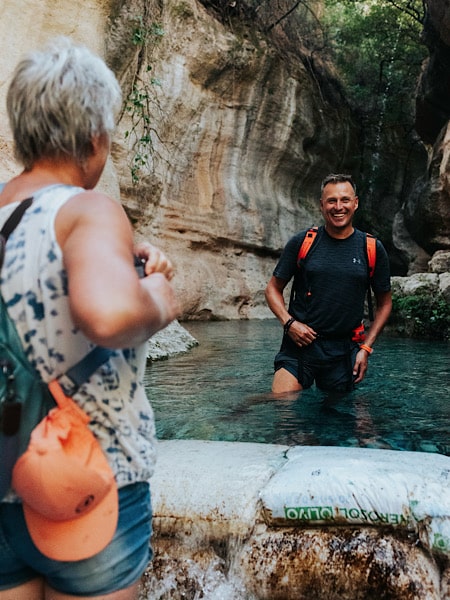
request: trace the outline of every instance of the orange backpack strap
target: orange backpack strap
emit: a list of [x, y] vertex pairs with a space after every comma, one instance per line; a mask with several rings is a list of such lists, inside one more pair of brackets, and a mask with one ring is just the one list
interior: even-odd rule
[[377, 239], [370, 234], [366, 234], [366, 247], [368, 260], [369, 274], [369, 278], [373, 277], [375, 268], [376, 260], [376, 243]]
[[[369, 273], [369, 277], [372, 277], [374, 273], [376, 262], [376, 246], [377, 238], [373, 235], [366, 233], [366, 249], [368, 261]], [[297, 260], [297, 264], [306, 257], [310, 249], [316, 238], [318, 231], [318, 227], [313, 227], [308, 230], [299, 250]]]
[[305, 258], [309, 251], [317, 235], [318, 227], [313, 227], [308, 230], [304, 239], [300, 247], [297, 259], [297, 264], [299, 264], [301, 260]]

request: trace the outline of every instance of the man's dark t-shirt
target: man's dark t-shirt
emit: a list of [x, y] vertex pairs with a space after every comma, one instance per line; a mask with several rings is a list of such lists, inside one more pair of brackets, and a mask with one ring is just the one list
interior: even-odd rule
[[[355, 229], [352, 235], [345, 239], [337, 239], [329, 236], [322, 225], [319, 230], [315, 241], [299, 268], [297, 264], [298, 253], [307, 231], [298, 233], [288, 241], [273, 273], [275, 277], [288, 281], [294, 276], [295, 295], [289, 307], [290, 314], [298, 320], [310, 326], [318, 333], [324, 336], [338, 337], [350, 335], [352, 330], [360, 324], [364, 315], [364, 304], [369, 280], [365, 233]], [[374, 293], [390, 291], [390, 277], [388, 256], [381, 242], [377, 239], [375, 271], [371, 283]]]

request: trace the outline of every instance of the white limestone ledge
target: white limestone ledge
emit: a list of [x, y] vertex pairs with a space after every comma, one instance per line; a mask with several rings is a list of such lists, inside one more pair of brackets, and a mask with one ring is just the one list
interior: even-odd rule
[[191, 349], [199, 344], [197, 340], [176, 320], [152, 336], [147, 343], [147, 358], [152, 361], [160, 360], [188, 352]]
[[[174, 573], [179, 594], [166, 597], [189, 597], [188, 589], [201, 593], [201, 576], [211, 564], [225, 576], [239, 582], [241, 593], [232, 595], [236, 599], [318, 598], [326, 600], [377, 597], [436, 600], [450, 597], [448, 562], [450, 557], [450, 457], [434, 454], [337, 447], [310, 447], [228, 442], [170, 440], [160, 442], [157, 469], [151, 481], [154, 521], [154, 539], [155, 559], [144, 577], [146, 586]], [[151, 598], [163, 597], [149, 591]], [[198, 567], [193, 575], [192, 564]], [[388, 588], [390, 596], [383, 595]]]

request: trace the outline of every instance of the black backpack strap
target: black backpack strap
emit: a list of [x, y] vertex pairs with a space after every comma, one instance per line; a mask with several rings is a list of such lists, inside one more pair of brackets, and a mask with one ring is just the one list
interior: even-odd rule
[[[66, 394], [71, 395], [104, 363], [113, 355], [114, 351], [97, 346], [92, 350], [82, 359], [58, 379]], [[25, 211], [29, 208], [33, 201], [32, 196], [22, 201], [14, 210], [5, 223], [0, 231], [0, 269], [3, 263], [5, 246], [8, 239], [11, 234], [20, 222]]]
[[33, 198], [31, 197], [20, 202], [20, 203], [14, 210], [1, 229], [0, 233], [6, 242], [9, 236], [18, 225], [24, 213], [29, 207], [33, 203]]
[[113, 350], [107, 349], [96, 345], [88, 354], [61, 376], [57, 378], [57, 380], [63, 389], [64, 393], [68, 396], [72, 396], [84, 382], [86, 382], [94, 372], [114, 354]]
[[31, 197], [24, 200], [17, 206], [4, 224], [0, 232], [0, 270], [2, 266], [4, 258], [5, 248], [6, 243], [10, 235], [18, 225], [24, 213], [29, 207], [32, 204], [33, 198]]

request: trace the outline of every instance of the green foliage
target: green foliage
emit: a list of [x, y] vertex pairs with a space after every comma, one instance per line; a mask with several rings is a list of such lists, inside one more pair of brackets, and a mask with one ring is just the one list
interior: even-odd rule
[[153, 22], [146, 26], [143, 16], [134, 19], [134, 26], [132, 30], [132, 44], [140, 48], [141, 75], [137, 74], [131, 90], [125, 99], [124, 110], [130, 117], [131, 127], [125, 133], [125, 138], [129, 142], [131, 149], [130, 170], [133, 184], [137, 184], [140, 179], [143, 169], [148, 168], [154, 150], [153, 143], [156, 132], [152, 124], [151, 113], [160, 108], [155, 93], [155, 86], [161, 86], [160, 81], [151, 75], [152, 68], [150, 62], [151, 51], [165, 33], [159, 24]]
[[[150, 116], [152, 110], [152, 106], [155, 102], [151, 87], [155, 85], [160, 85], [159, 81], [154, 78], [150, 78], [146, 81], [140, 81], [140, 85], [135, 84], [126, 99], [125, 110], [130, 116], [132, 125], [131, 129], [125, 132], [125, 139], [132, 140], [133, 154], [130, 167], [133, 185], [139, 182], [141, 171], [149, 164], [153, 150], [153, 137], [156, 133], [152, 125], [152, 120]], [[147, 70], [151, 70], [150, 65]]]
[[164, 30], [160, 25], [156, 23], [151, 23], [148, 27], [145, 23], [143, 17], [138, 17], [133, 21], [135, 21], [135, 25], [133, 29], [132, 36], [132, 43], [137, 46], [144, 46], [152, 40], [152, 38], [156, 38], [164, 36]]
[[393, 294], [393, 308], [390, 321], [396, 330], [411, 337], [441, 340], [450, 340], [450, 306], [442, 295], [429, 295], [421, 294], [406, 296], [400, 296]]
[[426, 50], [419, 40], [424, 16], [422, 0], [325, 0], [325, 11], [323, 20], [330, 49], [350, 101], [366, 121], [377, 121], [382, 114], [384, 121], [383, 127], [404, 125], [408, 130], [412, 119], [414, 91], [423, 60], [426, 56]]

